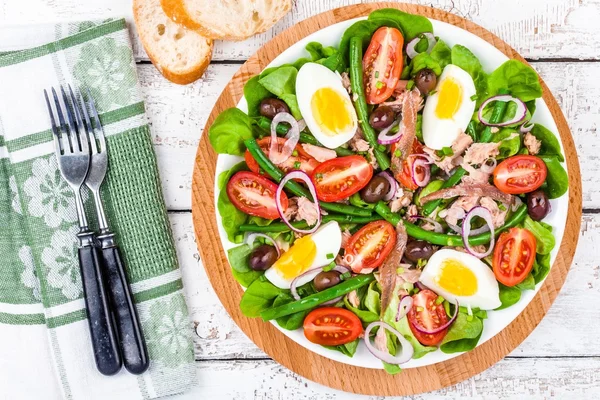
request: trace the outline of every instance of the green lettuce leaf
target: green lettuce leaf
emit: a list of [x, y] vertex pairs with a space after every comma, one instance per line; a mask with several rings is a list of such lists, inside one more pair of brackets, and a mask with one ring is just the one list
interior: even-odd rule
[[253, 138], [253, 132], [251, 119], [247, 114], [237, 108], [229, 108], [221, 113], [215, 120], [209, 129], [209, 139], [212, 146], [215, 151], [220, 154], [243, 155], [246, 149], [243, 141]]
[[238, 243], [241, 241], [238, 234], [238, 228], [248, 220], [248, 215], [237, 209], [230, 201], [225, 188], [226, 185], [234, 174], [240, 171], [249, 170], [244, 162], [240, 162], [228, 170], [221, 173], [218, 178], [218, 184], [220, 192], [217, 201], [217, 208], [221, 217], [221, 221], [224, 229], [227, 234], [228, 238], [231, 242]]
[[490, 97], [498, 94], [501, 89], [508, 89], [511, 95], [520, 99], [526, 103], [542, 96], [542, 91], [538, 75], [532, 68], [517, 60], [508, 60], [490, 74], [487, 81], [488, 87], [488, 94]]
[[405, 42], [408, 43], [422, 33], [433, 32], [433, 27], [430, 21], [425, 17], [417, 15], [406, 13], [394, 8], [384, 8], [382, 9], [376, 10], [370, 13], [368, 18], [369, 20], [386, 19], [394, 21], [398, 26], [404, 36]]
[[555, 199], [560, 197], [565, 194], [568, 189], [569, 183], [567, 173], [561, 164], [557, 156], [540, 156], [546, 165], [547, 169], [546, 186], [544, 190], [550, 199]]
[[542, 281], [546, 277], [549, 272], [551, 267], [550, 262], [550, 254], [543, 255], [537, 254], [532, 271], [532, 275], [536, 284]]
[[471, 316], [459, 309], [459, 313], [455, 321], [449, 329], [440, 346], [440, 349], [445, 353], [452, 353], [469, 351], [476, 347], [483, 330], [483, 323], [481, 319], [475, 315]]
[[452, 63], [452, 58], [451, 48], [444, 42], [440, 39], [438, 39], [430, 54], [431, 58], [437, 62], [442, 70], [449, 64]]
[[499, 295], [501, 303], [500, 307], [496, 308], [496, 310], [501, 310], [509, 307], [515, 304], [520, 300], [521, 296], [521, 289], [517, 287], [508, 287], [498, 282], [499, 288]]
[[477, 93], [477, 106], [483, 102], [487, 97], [488, 87], [487, 76], [478, 58], [467, 48], [461, 45], [455, 45], [451, 50], [451, 56], [452, 64], [457, 66], [466, 71], [472, 77]]
[[228, 257], [232, 270], [232, 274], [238, 283], [245, 288], [249, 286], [265, 272], [262, 271], [255, 271], [250, 268], [248, 262], [248, 258], [253, 249], [244, 244], [228, 250]]
[[527, 215], [524, 220], [523, 224], [524, 228], [528, 230], [535, 236], [536, 240], [536, 252], [539, 254], [549, 254], [555, 246], [555, 239], [553, 234], [540, 223], [532, 219]]
[[438, 62], [434, 59], [427, 53], [420, 53], [414, 57], [411, 63], [411, 77], [415, 77], [419, 71], [426, 68], [431, 70], [438, 76], [442, 74], [442, 69]]
[[358, 339], [357, 339], [353, 341], [352, 342], [341, 345], [335, 346], [322, 346], [328, 349], [338, 351], [347, 356], [351, 358], [353, 357], [356, 352], [360, 340]]
[[272, 95], [259, 81], [260, 77], [258, 75], [251, 78], [244, 86], [244, 96], [246, 100], [248, 107], [248, 115], [251, 117], [256, 117], [260, 115], [259, 108], [261, 101], [267, 98], [272, 97]]
[[258, 317], [262, 311], [271, 307], [279, 295], [286, 292], [286, 291], [275, 286], [265, 279], [256, 279], [247, 289], [243, 295], [240, 304], [240, 308], [243, 314], [248, 317]]

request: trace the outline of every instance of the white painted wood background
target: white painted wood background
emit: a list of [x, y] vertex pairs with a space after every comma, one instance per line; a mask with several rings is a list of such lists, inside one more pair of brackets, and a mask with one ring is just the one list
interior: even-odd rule
[[[600, 154], [600, 143], [597, 128], [600, 118], [600, 0], [406, 0], [412, 3], [421, 3], [453, 12], [477, 23], [497, 34], [530, 60], [557, 98], [568, 120], [575, 139], [582, 170], [584, 214], [579, 245], [575, 260], [562, 291], [546, 317], [528, 339], [504, 360], [478, 376], [444, 390], [412, 397], [420, 400], [443, 399], [592, 399], [600, 396], [600, 260]], [[332, 390], [299, 377], [271, 360], [236, 327], [216, 298], [206, 276], [196, 247], [191, 219], [191, 179], [194, 156], [208, 115], [218, 95], [243, 61], [276, 34], [303, 19], [328, 9], [360, 2], [351, 0], [296, 0], [293, 10], [269, 32], [243, 42], [216, 42], [213, 62], [202, 79], [189, 86], [177, 86], [163, 79], [150, 63], [132, 30], [140, 83], [144, 93], [167, 204], [176, 241], [192, 318], [197, 326], [196, 355], [198, 370], [198, 386], [192, 391], [175, 399], [311, 399], [376, 399]], [[53, 21], [99, 19], [111, 16], [125, 16], [131, 21], [130, 0], [0, 0], [0, 24], [22, 24]]]

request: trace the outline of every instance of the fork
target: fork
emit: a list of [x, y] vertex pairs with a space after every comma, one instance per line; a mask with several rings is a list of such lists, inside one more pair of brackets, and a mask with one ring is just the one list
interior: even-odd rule
[[[80, 127], [83, 121], [91, 150], [91, 164], [85, 183], [93, 195], [98, 218], [99, 234], [97, 238], [100, 243], [102, 257], [109, 289], [109, 293], [114, 314], [125, 368], [133, 374], [140, 374], [146, 371], [149, 365], [149, 360], [146, 346], [136, 309], [125, 272], [124, 266], [119, 249], [115, 241], [115, 234], [109, 230], [100, 194], [100, 189], [106, 174], [108, 162], [108, 157], [105, 136], [91, 93], [87, 90], [87, 103], [79, 92], [80, 105], [74, 108], [77, 121]], [[78, 104], [69, 86], [73, 104]], [[88, 111], [88, 106], [91, 113], [91, 119]]]
[[[115, 330], [113, 317], [110, 311], [101, 268], [99, 252], [95, 244], [95, 233], [89, 229], [81, 194], [81, 188], [88, 174], [91, 157], [87, 135], [77, 125], [72, 111], [69, 107], [69, 100], [62, 85], [61, 87], [64, 109], [61, 105], [56, 91], [52, 87], [52, 93], [58, 117], [59, 125], [57, 125], [47, 92], [43, 90], [51, 121], [55, 151], [60, 171], [62, 176], [74, 192], [80, 231], [77, 235], [79, 242], [78, 256], [82, 279], [87, 314], [95, 360], [98, 370], [105, 375], [113, 375], [121, 369], [122, 361]], [[68, 115], [65, 122], [64, 114]]]

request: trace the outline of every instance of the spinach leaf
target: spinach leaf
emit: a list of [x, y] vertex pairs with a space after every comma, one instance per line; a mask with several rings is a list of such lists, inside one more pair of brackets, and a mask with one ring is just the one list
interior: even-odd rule
[[379, 314], [373, 312], [369, 310], [365, 310], [353, 307], [348, 301], [346, 297], [344, 299], [344, 304], [346, 308], [358, 316], [358, 317], [362, 322], [365, 327], [370, 323], [379, 320]]
[[438, 39], [432, 50], [430, 54], [431, 58], [436, 61], [439, 65], [441, 69], [445, 68], [449, 64], [452, 62], [451, 55], [451, 48], [444, 42], [440, 39]]
[[520, 300], [521, 296], [521, 290], [517, 287], [508, 287], [498, 282], [499, 288], [499, 297], [502, 305], [494, 310], [501, 310], [509, 307], [515, 304]]
[[483, 102], [487, 97], [487, 76], [478, 58], [467, 48], [461, 45], [455, 45], [451, 50], [451, 62], [455, 65], [466, 71], [472, 78], [474, 82], [478, 97], [477, 102], [477, 106]]
[[[276, 319], [277, 324], [284, 329], [290, 330], [294, 330], [298, 329], [303, 326], [303, 322], [306, 316], [311, 310], [307, 310], [289, 315]], [[289, 291], [282, 291], [275, 299], [271, 307], [277, 307], [294, 301], [293, 297]]]
[[259, 108], [261, 101], [268, 97], [272, 97], [271, 93], [259, 82], [260, 77], [258, 75], [251, 78], [244, 86], [244, 96], [246, 100], [248, 107], [248, 115], [251, 117], [255, 117], [260, 115]]
[[395, 22], [403, 34], [406, 43], [407, 43], [421, 34], [427, 32], [433, 32], [433, 27], [430, 21], [425, 17], [419, 15], [409, 14], [393, 8], [384, 8], [382, 9], [376, 10], [370, 13], [368, 19], [369, 20], [387, 19]]
[[536, 240], [536, 252], [539, 254], [549, 254], [555, 246], [555, 240], [554, 236], [551, 231], [547, 230], [543, 225], [538, 222], [533, 220], [527, 215], [523, 223], [524, 228], [528, 230], [535, 236]]
[[238, 283], [245, 288], [249, 286], [257, 279], [265, 273], [262, 271], [256, 271], [249, 268], [248, 261], [248, 257], [252, 250], [249, 246], [244, 244], [230, 249], [228, 251], [228, 257], [232, 270], [232, 274]]
[[546, 165], [547, 169], [546, 185], [545, 191], [550, 199], [555, 199], [560, 197], [565, 194], [568, 189], [569, 184], [568, 179], [568, 175], [556, 156], [540, 156]]
[[459, 310], [458, 317], [449, 329], [440, 346], [440, 348], [443, 352], [448, 354], [452, 353], [468, 351], [476, 347], [483, 330], [483, 323], [481, 319], [474, 315], [470, 316]]
[[521, 290], [535, 290], [535, 285], [536, 283], [534, 277], [532, 273], [529, 273], [523, 282], [522, 282], [515, 286], [516, 287]]
[[243, 314], [248, 317], [259, 317], [260, 312], [273, 306], [273, 304], [276, 298], [285, 291], [277, 287], [265, 279], [256, 279], [247, 289], [243, 295], [240, 304], [240, 308]]
[[508, 89], [511, 95], [520, 99], [526, 103], [542, 96], [542, 90], [537, 73], [530, 67], [517, 60], [508, 60], [490, 74], [487, 81], [488, 87], [488, 92], [489, 96], [497, 95], [501, 89]]
[[364, 302], [366, 308], [374, 314], [379, 315], [381, 310], [380, 293], [375, 289], [375, 285], [377, 285], [377, 281], [374, 281], [369, 284], [368, 288]]
[[217, 203], [217, 208], [221, 217], [221, 221], [224, 229], [227, 234], [228, 238], [231, 242], [238, 243], [242, 241], [238, 236], [238, 227], [246, 222], [248, 218], [248, 215], [237, 209], [230, 201], [225, 188], [227, 183], [235, 173], [247, 169], [245, 162], [240, 162], [229, 170], [221, 173], [218, 178], [219, 189], [220, 191]]
[[251, 120], [244, 112], [236, 108], [229, 108], [221, 113], [215, 120], [209, 129], [209, 139], [212, 146], [215, 151], [220, 154], [243, 155], [245, 151], [244, 141], [253, 138], [253, 132]]
[[502, 128], [499, 132], [495, 133], [492, 137], [492, 142], [500, 142], [498, 159], [507, 158], [517, 154], [521, 148], [521, 138], [520, 134], [511, 128]]
[[543, 126], [539, 124], [535, 124], [530, 133], [534, 136], [541, 141], [541, 146], [539, 154], [540, 155], [556, 156], [560, 162], [564, 162], [564, 157], [563, 157], [559, 142], [556, 136], [549, 130]]
[[328, 349], [338, 351], [347, 356], [352, 358], [356, 352], [359, 343], [359, 339], [357, 339], [352, 342], [347, 343], [342, 345], [334, 346], [322, 346]]
[[425, 53], [420, 53], [414, 57], [411, 63], [411, 71], [410, 73], [411, 77], [415, 77], [420, 70], [427, 68], [432, 70], [438, 76], [440, 76], [442, 72], [442, 69], [438, 62], [432, 58], [429, 54]]
[[538, 254], [535, 259], [533, 268], [532, 273], [536, 284], [542, 281], [546, 277], [550, 270], [550, 254], [542, 255]]

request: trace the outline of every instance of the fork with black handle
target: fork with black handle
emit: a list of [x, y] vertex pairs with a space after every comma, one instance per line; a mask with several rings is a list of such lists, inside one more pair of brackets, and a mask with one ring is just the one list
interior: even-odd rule
[[[61, 105], [55, 89], [51, 89], [58, 117], [59, 125], [57, 125], [47, 92], [44, 90], [52, 127], [56, 155], [61, 174], [74, 192], [80, 230], [77, 235], [79, 242], [78, 255], [89, 326], [97, 369], [104, 375], [114, 375], [121, 369], [122, 363], [117, 337], [102, 274], [101, 259], [95, 243], [95, 233], [89, 229], [80, 191], [88, 173], [91, 158], [87, 134], [76, 123], [73, 112], [70, 108], [68, 98], [62, 86], [61, 91], [64, 104], [64, 109]], [[65, 123], [64, 113], [68, 117]]]
[[[79, 97], [81, 104], [76, 113], [81, 126], [81, 119], [89, 136], [89, 142], [91, 150], [91, 165], [85, 183], [93, 195], [98, 218], [99, 234], [97, 238], [100, 243], [102, 257], [114, 316], [121, 346], [124, 366], [130, 372], [134, 374], [140, 374], [146, 371], [149, 365], [149, 360], [146, 346], [136, 309], [128, 283], [119, 249], [114, 239], [115, 235], [109, 229], [100, 194], [100, 188], [106, 175], [108, 160], [106, 141], [93, 98], [88, 89], [86, 102], [80, 92]], [[72, 92], [73, 104], [77, 104], [75, 97]]]

